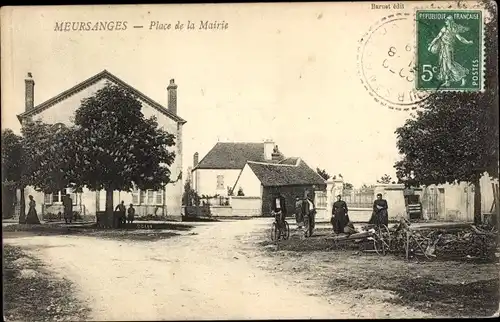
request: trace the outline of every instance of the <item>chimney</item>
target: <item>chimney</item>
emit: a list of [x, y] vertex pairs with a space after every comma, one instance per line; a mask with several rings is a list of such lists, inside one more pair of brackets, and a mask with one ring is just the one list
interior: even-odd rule
[[167, 88], [168, 94], [168, 110], [174, 114], [177, 115], [177, 86], [175, 83], [174, 79], [171, 79], [169, 84]]
[[272, 155], [275, 144], [273, 140], [269, 140], [269, 139], [264, 141], [264, 159], [267, 160], [272, 160]]
[[25, 80], [25, 111], [28, 111], [34, 108], [34, 87], [35, 83], [32, 77], [32, 76], [31, 72], [28, 72], [27, 77]]
[[273, 161], [280, 161], [282, 160], [282, 156], [280, 152], [279, 151], [278, 146], [276, 145], [273, 150], [271, 157]]
[[196, 167], [198, 165], [199, 161], [199, 154], [197, 151], [195, 154], [194, 152], [193, 159], [193, 167]]

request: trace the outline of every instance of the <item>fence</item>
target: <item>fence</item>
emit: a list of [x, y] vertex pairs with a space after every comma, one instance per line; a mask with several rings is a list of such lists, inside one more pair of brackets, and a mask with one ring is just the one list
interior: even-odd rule
[[344, 190], [342, 194], [342, 198], [347, 204], [349, 208], [372, 208], [374, 200], [374, 188], [369, 188], [367, 189], [358, 189]]
[[323, 191], [316, 191], [315, 194], [315, 203], [317, 208], [327, 208], [327, 193]]

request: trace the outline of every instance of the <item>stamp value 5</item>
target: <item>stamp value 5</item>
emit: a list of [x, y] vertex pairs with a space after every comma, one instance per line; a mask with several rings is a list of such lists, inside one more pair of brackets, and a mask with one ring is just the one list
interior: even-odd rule
[[417, 66], [416, 89], [421, 90], [447, 90], [470, 91], [481, 91], [483, 87], [483, 21], [482, 12], [478, 10], [416, 10], [416, 18]]

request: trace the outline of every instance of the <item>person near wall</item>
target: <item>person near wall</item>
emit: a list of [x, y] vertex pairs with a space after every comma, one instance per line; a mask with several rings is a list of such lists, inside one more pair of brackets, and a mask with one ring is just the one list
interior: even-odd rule
[[128, 211], [127, 209], [128, 214], [127, 212], [128, 217], [127, 220], [128, 218], [128, 223], [133, 223], [133, 222], [135, 215], [135, 207], [134, 209], [132, 202], [129, 206]]
[[369, 222], [369, 224], [378, 225], [388, 225], [388, 204], [386, 200], [382, 198], [382, 194], [378, 193], [380, 194], [377, 194], [377, 198], [374, 202], [373, 205], [373, 209], [372, 216]]
[[26, 218], [26, 224], [40, 224], [40, 221], [37, 214], [36, 209], [36, 203], [32, 195], [29, 195], [29, 209]]
[[117, 211], [118, 212], [119, 224], [125, 224], [126, 222], [126, 206], [124, 205], [124, 201], [122, 200], [120, 204], [116, 206], [115, 211]]
[[302, 229], [302, 227], [304, 224], [304, 220], [302, 210], [302, 204], [303, 200], [301, 200], [299, 196], [297, 196], [295, 202], [295, 217], [298, 229]]
[[339, 234], [344, 233], [344, 229], [346, 225], [347, 225], [349, 221], [348, 216], [348, 208], [346, 202], [341, 199], [341, 195], [337, 195], [337, 201], [333, 202], [331, 223], [332, 223], [333, 230], [335, 234]]
[[304, 236], [306, 237], [310, 237], [313, 235], [313, 231], [315, 227], [315, 221], [316, 209], [313, 201], [308, 191], [306, 191], [305, 194], [304, 200], [302, 204], [302, 211], [304, 219], [304, 229], [305, 227]]
[[279, 189], [274, 195], [271, 201], [271, 211], [273, 212], [281, 234], [284, 230], [285, 226], [285, 218], [287, 214], [286, 205], [286, 201], [284, 197], [280, 194]]
[[64, 215], [64, 217], [66, 224], [71, 223], [73, 219], [73, 202], [70, 196], [69, 195], [65, 195], [63, 199]]

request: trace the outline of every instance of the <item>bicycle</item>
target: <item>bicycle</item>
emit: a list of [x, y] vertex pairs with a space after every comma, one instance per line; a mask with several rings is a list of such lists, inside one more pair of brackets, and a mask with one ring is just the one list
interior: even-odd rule
[[275, 220], [273, 222], [271, 226], [271, 240], [274, 241], [283, 238], [283, 240], [287, 240], [289, 238], [290, 234], [290, 230], [288, 222], [284, 219], [284, 227], [283, 231], [280, 231], [279, 225], [278, 223], [278, 219], [281, 214], [281, 212], [277, 213], [275, 213], [274, 216]]

